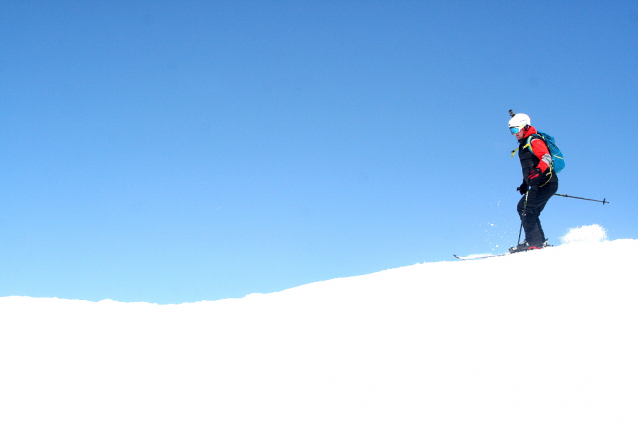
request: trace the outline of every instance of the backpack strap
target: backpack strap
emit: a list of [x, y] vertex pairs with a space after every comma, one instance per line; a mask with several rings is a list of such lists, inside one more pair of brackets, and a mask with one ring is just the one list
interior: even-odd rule
[[527, 142], [525, 146], [523, 147], [528, 147], [533, 154], [534, 154], [531, 143], [533, 139], [534, 140], [537, 139], [542, 140], [547, 146], [547, 143], [543, 135], [542, 135], [538, 133], [530, 135], [527, 139]]
[[[526, 143], [523, 147], [524, 148], [522, 149], [527, 148], [535, 155], [533, 151], [532, 146], [531, 144], [532, 140], [538, 139], [542, 140], [547, 146], [547, 143], [543, 135], [536, 133], [538, 134], [533, 134], [528, 137]], [[545, 186], [551, 180], [553, 172], [553, 160], [549, 165], [547, 171], [548, 169], [548, 178], [546, 182], [539, 186], [541, 187]]]
[[[528, 137], [525, 145], [522, 145], [522, 149], [529, 148], [529, 149], [534, 155], [532, 148], [531, 143], [533, 136], [536, 136], [536, 134], [533, 134]], [[513, 157], [518, 150], [521, 146], [519, 143], [519, 148], [518, 146], [515, 150], [511, 151], [511, 157]]]

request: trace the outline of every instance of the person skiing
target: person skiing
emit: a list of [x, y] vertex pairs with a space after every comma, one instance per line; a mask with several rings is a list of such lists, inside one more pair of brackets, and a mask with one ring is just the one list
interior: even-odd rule
[[536, 129], [532, 127], [530, 117], [525, 114], [509, 112], [512, 116], [508, 123], [511, 134], [515, 136], [519, 142], [518, 153], [522, 169], [523, 182], [517, 189], [522, 196], [516, 207], [525, 233], [525, 240], [515, 247], [510, 248], [510, 252], [517, 252], [543, 248], [546, 244], [546, 239], [539, 218], [549, 199], [558, 191], [558, 178], [552, 167], [552, 157], [546, 144], [537, 133]]

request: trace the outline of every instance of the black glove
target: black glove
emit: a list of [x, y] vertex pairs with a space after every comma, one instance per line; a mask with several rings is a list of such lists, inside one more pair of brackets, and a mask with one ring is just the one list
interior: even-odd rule
[[532, 186], [536, 185], [539, 183], [542, 172], [539, 168], [535, 168], [529, 173], [528, 178], [529, 185]]
[[522, 195], [524, 195], [528, 192], [529, 188], [528, 184], [525, 182], [523, 182], [520, 187], [516, 188], [518, 192]]

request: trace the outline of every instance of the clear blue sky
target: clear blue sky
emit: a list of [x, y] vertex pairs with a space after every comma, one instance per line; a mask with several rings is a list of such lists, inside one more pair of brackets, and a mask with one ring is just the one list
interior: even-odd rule
[[452, 259], [451, 255], [505, 250], [516, 243], [520, 223], [515, 210], [521, 178], [519, 162], [508, 154], [517, 144], [507, 129], [508, 109], [529, 114], [538, 129], [554, 135], [566, 157], [567, 167], [561, 174], [559, 192], [589, 198], [608, 198], [610, 205], [560, 198], [552, 199], [541, 217], [547, 235], [555, 244], [570, 228], [597, 223], [608, 229], [609, 238], [638, 238], [635, 123], [638, 116], [638, 3], [623, 1], [209, 1], [0, 1], [0, 295], [175, 303], [210, 300], [276, 291], [320, 280], [364, 274], [417, 263]]

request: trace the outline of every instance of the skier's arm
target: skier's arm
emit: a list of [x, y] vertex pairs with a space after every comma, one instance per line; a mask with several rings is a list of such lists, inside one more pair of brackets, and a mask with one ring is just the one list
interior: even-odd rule
[[552, 158], [546, 145], [542, 140], [538, 139], [534, 139], [531, 143], [532, 149], [535, 156], [540, 160], [537, 167], [543, 172], [547, 170], [552, 161]]

